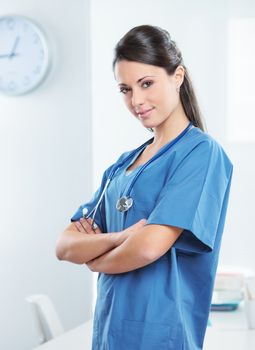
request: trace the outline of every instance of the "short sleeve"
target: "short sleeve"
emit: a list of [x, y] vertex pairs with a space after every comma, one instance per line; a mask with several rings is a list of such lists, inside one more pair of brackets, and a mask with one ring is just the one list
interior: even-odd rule
[[147, 224], [158, 224], [178, 227], [184, 229], [181, 235], [174, 245], [177, 248], [185, 251], [202, 253], [211, 251], [214, 246], [219, 224], [226, 212], [224, 209], [228, 198], [229, 185], [231, 181], [232, 169], [232, 164], [221, 147], [213, 140], [209, 139], [200, 143], [194, 148], [180, 162], [176, 169], [163, 188], [154, 209], [147, 220]]

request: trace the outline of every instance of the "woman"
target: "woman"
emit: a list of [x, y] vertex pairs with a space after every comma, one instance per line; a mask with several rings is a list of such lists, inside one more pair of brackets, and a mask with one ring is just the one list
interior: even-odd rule
[[72, 218], [72, 222], [59, 239], [57, 253], [58, 258], [81, 264], [86, 263], [91, 270], [99, 272], [97, 301], [94, 319], [93, 350], [165, 350], [202, 349], [207, 323], [214, 280], [225, 218], [232, 172], [232, 165], [221, 146], [205, 132], [191, 82], [179, 50], [166, 31], [154, 26], [144, 25], [133, 28], [117, 43], [113, 65], [115, 76], [127, 107], [143, 126], [153, 131], [153, 137], [135, 150], [125, 153], [105, 171], [101, 185], [91, 201], [81, 206]]

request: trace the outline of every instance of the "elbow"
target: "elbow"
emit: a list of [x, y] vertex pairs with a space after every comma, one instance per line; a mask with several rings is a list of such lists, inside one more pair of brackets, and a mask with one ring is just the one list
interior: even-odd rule
[[56, 256], [58, 260], [67, 260], [67, 249], [64, 249], [63, 244], [62, 246], [61, 242], [57, 242], [56, 248], [55, 251]]
[[58, 260], [63, 261], [67, 261], [76, 264], [83, 264], [87, 262], [84, 258], [83, 256], [80, 256], [74, 244], [72, 244], [69, 242], [63, 241], [60, 239], [57, 243], [55, 251], [56, 256]]
[[153, 247], [149, 246], [147, 247], [143, 247], [143, 251], [141, 252], [143, 259], [147, 265], [157, 260], [162, 255]]
[[56, 256], [58, 260], [62, 261], [66, 261], [74, 263], [80, 264], [83, 262], [78, 261], [78, 260], [75, 256], [70, 248], [61, 246], [62, 245], [57, 245], [56, 250]]
[[63, 260], [72, 262], [73, 251], [72, 246], [72, 245], [69, 240], [64, 233], [58, 240], [56, 245], [55, 252], [57, 259], [61, 261]]

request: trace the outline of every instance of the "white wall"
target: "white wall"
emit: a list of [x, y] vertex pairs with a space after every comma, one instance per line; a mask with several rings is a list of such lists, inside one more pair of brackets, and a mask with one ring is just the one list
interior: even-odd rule
[[226, 224], [224, 237], [222, 246], [221, 263], [225, 265], [238, 266], [255, 270], [255, 261], [254, 254], [255, 238], [253, 224], [255, 205], [254, 207], [255, 185], [254, 179], [255, 177], [255, 166], [254, 162], [255, 148], [255, 144], [250, 142], [243, 143], [239, 142], [226, 144], [226, 148], [235, 166], [231, 193], [228, 211], [228, 219]]
[[27, 350], [36, 344], [35, 330], [29, 307], [23, 299], [31, 293], [48, 293], [52, 298], [67, 330], [90, 316], [91, 288], [91, 276], [85, 268], [57, 261], [54, 255], [55, 243], [58, 235], [65, 226], [74, 209], [90, 195], [93, 175], [93, 188], [98, 185], [102, 172], [123, 151], [134, 147], [152, 135], [138, 124], [126, 110], [113, 78], [111, 67], [114, 46], [123, 34], [134, 26], [147, 23], [161, 26], [169, 31], [180, 47], [192, 77], [210, 133], [223, 144], [236, 166], [221, 257], [223, 264], [240, 264], [255, 268], [253, 249], [255, 242], [252, 225], [255, 168], [250, 160], [254, 158], [254, 143], [230, 143], [226, 138], [228, 128], [227, 111], [227, 21], [234, 16], [255, 16], [254, 1], [248, 0], [205, 1], [201, 0], [163, 0], [153, 1], [145, 0], [122, 2], [115, 0], [93, 0], [89, 11], [89, 0], [77, 0], [73, 2], [66, 0], [0, 0], [0, 16], [8, 13], [23, 14], [37, 21], [46, 32], [52, 45], [53, 65], [48, 77], [41, 87], [27, 95], [15, 98], [0, 97], [0, 143], [1, 161], [0, 184], [1, 241], [0, 248], [0, 301], [1, 305], [0, 322], [0, 348], [6, 350]]
[[[226, 224], [225, 233], [222, 246], [221, 263], [225, 265], [238, 266], [255, 270], [255, 262], [254, 253], [255, 239], [253, 226], [255, 186], [254, 180], [255, 176], [255, 165], [254, 161], [255, 149], [255, 134], [254, 111], [250, 110], [249, 112], [253, 120], [251, 124], [244, 114], [239, 113], [239, 125], [246, 124], [247, 132], [247, 140], [241, 141], [241, 137], [237, 135], [231, 123], [234, 122], [231, 114], [227, 113], [227, 132], [228, 136], [231, 141], [226, 142], [226, 147], [233, 162], [235, 167], [231, 194], [228, 212], [228, 219]], [[229, 0], [229, 18], [234, 19], [255, 19], [255, 2], [252, 0]], [[239, 90], [244, 94], [234, 103], [229, 99], [228, 104], [238, 105], [243, 105], [245, 98], [247, 86], [245, 83]], [[247, 57], [249, 50], [240, 52], [241, 60], [249, 62], [250, 58], [254, 62], [255, 57]], [[232, 84], [237, 75], [236, 71], [232, 73], [228, 68], [230, 67], [225, 67], [228, 72], [229, 77], [228, 82]], [[249, 74], [246, 78], [247, 80], [252, 79], [253, 74]], [[250, 93], [255, 97], [254, 87]], [[247, 113], [247, 106], [243, 106], [243, 110]], [[233, 58], [232, 63], [239, 59]], [[239, 133], [243, 136], [241, 128]], [[248, 66], [245, 63], [243, 68]], [[251, 136], [249, 135], [253, 135], [253, 141]]]
[[43, 84], [35, 91], [20, 97], [9, 97], [0, 96], [0, 143], [1, 161], [0, 184], [1, 241], [0, 248], [0, 279], [1, 283], [0, 294], [0, 349], [9, 350], [26, 350], [36, 346], [37, 340], [30, 305], [25, 302], [25, 297], [34, 293], [48, 293], [53, 300], [66, 330], [79, 324], [91, 315], [91, 275], [85, 268], [58, 261], [55, 256], [55, 245], [58, 235], [66, 227], [73, 212], [81, 202], [91, 194], [91, 139], [90, 135], [91, 119], [89, 52], [89, 1], [79, 0], [74, 1], [62, 0], [1, 0], [0, 15], [11, 14], [25, 15], [38, 23], [46, 33], [51, 44], [52, 66], [49, 75]]
[[228, 265], [239, 265], [255, 269], [254, 249], [255, 241], [252, 222], [254, 215], [254, 202], [255, 190], [254, 183], [255, 173], [254, 158], [255, 144], [231, 142], [227, 141], [227, 132], [232, 119], [228, 114], [228, 20], [232, 18], [255, 16], [255, 2], [248, 0], [209, 1], [199, 0], [166, 0], [150, 1], [146, 0], [122, 2], [115, 0], [94, 0], [91, 4], [92, 21], [91, 25], [92, 41], [92, 72], [93, 94], [92, 98], [93, 114], [93, 164], [95, 184], [99, 184], [99, 179], [104, 169], [123, 151], [131, 149], [151, 136], [147, 131], [142, 129], [126, 109], [116, 86], [111, 69], [113, 54], [113, 49], [118, 40], [130, 29], [136, 25], [147, 24], [157, 25], [167, 29], [182, 51], [185, 63], [189, 69], [207, 125], [209, 133], [214, 137], [224, 146], [233, 162], [235, 167], [229, 207], [221, 254], [221, 264]]

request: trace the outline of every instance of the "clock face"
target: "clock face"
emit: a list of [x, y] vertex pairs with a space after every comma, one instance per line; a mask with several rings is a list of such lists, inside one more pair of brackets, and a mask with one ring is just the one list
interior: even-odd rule
[[15, 16], [9, 16], [7, 17], [0, 17], [0, 92], [10, 95], [16, 95], [23, 94], [35, 88], [43, 79], [48, 71], [49, 61], [49, 54], [47, 44], [44, 36], [41, 30], [31, 21], [25, 17]]

